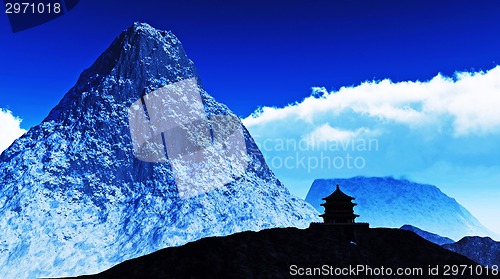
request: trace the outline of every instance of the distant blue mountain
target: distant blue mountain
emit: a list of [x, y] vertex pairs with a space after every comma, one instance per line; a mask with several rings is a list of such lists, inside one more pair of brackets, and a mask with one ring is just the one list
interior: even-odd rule
[[416, 234], [429, 241], [442, 246], [442, 247], [467, 257], [472, 260], [484, 266], [488, 266], [491, 270], [495, 265], [500, 267], [500, 243], [493, 240], [489, 237], [467, 236], [456, 242], [448, 238], [439, 236], [439, 235], [431, 233], [410, 225], [404, 225], [399, 229], [415, 232]]
[[460, 239], [465, 236], [478, 236], [495, 235], [488, 230], [460, 204], [440, 191], [436, 186], [415, 183], [407, 180], [400, 180], [389, 177], [356, 177], [344, 179], [318, 179], [314, 181], [306, 197], [306, 201], [312, 204], [318, 211], [323, 212], [324, 209], [320, 206], [322, 199], [334, 191], [336, 184], [340, 184], [341, 190], [357, 199], [353, 201], [359, 205], [355, 207], [355, 213], [361, 215], [356, 221], [370, 223], [370, 227], [382, 227], [399, 228], [406, 224], [410, 224], [423, 230], [456, 240]]
[[399, 229], [411, 231], [415, 233], [421, 237], [429, 241], [439, 245], [448, 244], [454, 243], [455, 241], [449, 238], [440, 236], [420, 229], [416, 227], [409, 225], [404, 225]]
[[[32, 128], [0, 155], [0, 278], [24, 278], [55, 277], [95, 273], [127, 260], [167, 247], [180, 245], [208, 236], [221, 236], [243, 231], [277, 227], [306, 227], [313, 221], [319, 221], [316, 210], [306, 202], [291, 195], [270, 170], [254, 141], [237, 116], [205, 91], [192, 61], [188, 59], [179, 40], [170, 32], [157, 30], [146, 24], [136, 23], [121, 34], [90, 68], [84, 71], [77, 82], [41, 124]], [[198, 95], [167, 95], [170, 85], [181, 92], [193, 84]], [[237, 137], [230, 138], [234, 131], [239, 131], [244, 143], [236, 146]], [[163, 131], [153, 121], [167, 121]], [[171, 127], [168, 121], [177, 121], [178, 126]], [[144, 132], [136, 135], [135, 129]]]
[[443, 247], [447, 249], [463, 255], [480, 264], [484, 266], [489, 266], [491, 269], [495, 264], [498, 268], [500, 265], [500, 242], [497, 242], [488, 237], [465, 237], [455, 243], [442, 245]]

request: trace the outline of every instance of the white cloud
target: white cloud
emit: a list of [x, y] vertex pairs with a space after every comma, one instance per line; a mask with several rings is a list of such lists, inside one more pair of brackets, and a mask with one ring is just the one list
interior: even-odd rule
[[305, 137], [307, 138], [314, 142], [321, 141], [346, 141], [352, 138], [356, 135], [355, 131], [344, 130], [333, 128], [327, 123], [317, 128], [307, 136]]
[[451, 123], [454, 136], [462, 136], [470, 134], [486, 134], [500, 132], [500, 65], [486, 72], [468, 73], [457, 73], [453, 79], [439, 75], [427, 82], [411, 81], [394, 83], [387, 79], [375, 82], [365, 82], [355, 87], [343, 87], [335, 92], [328, 92], [323, 88], [314, 88], [314, 95], [321, 98], [308, 97], [299, 103], [289, 105], [283, 108], [275, 108], [265, 107], [243, 120], [247, 127], [262, 125], [284, 119], [294, 121], [299, 120], [309, 123], [313, 123], [315, 119], [327, 117], [331, 118], [347, 111], [351, 111], [361, 116], [365, 116], [376, 120], [402, 124], [412, 128], [424, 125], [431, 125], [439, 126], [447, 122]]
[[316, 128], [310, 133], [303, 137], [303, 138], [308, 144], [313, 146], [317, 145], [322, 142], [344, 142], [367, 135], [372, 134], [370, 130], [366, 128], [359, 128], [355, 130], [344, 130], [336, 128], [331, 127], [328, 123], [326, 123]]
[[10, 146], [16, 139], [23, 135], [26, 131], [20, 127], [21, 119], [17, 117], [13, 116], [11, 111], [0, 108], [0, 153]]

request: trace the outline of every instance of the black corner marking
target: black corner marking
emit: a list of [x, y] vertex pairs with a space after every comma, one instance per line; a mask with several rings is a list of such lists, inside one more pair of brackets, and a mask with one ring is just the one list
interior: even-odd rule
[[76, 7], [80, 0], [4, 0], [5, 13], [7, 14], [13, 33], [18, 32], [38, 26], [61, 16]]

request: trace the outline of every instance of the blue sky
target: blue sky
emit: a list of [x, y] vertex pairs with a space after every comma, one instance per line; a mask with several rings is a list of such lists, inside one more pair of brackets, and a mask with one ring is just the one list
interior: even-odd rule
[[[496, 144], [500, 135], [495, 120], [499, 116], [489, 108], [498, 99], [497, 70], [486, 72], [500, 63], [500, 1], [429, 1], [425, 0], [393, 1], [329, 1], [195, 1], [110, 1], [82, 0], [69, 14], [37, 27], [17, 33], [12, 33], [6, 16], [0, 16], [0, 134], [19, 135], [18, 121], [22, 119], [21, 128], [27, 129], [41, 122], [51, 109], [74, 84], [82, 70], [90, 66], [100, 53], [105, 50], [116, 36], [135, 21], [144, 21], [157, 28], [170, 30], [180, 38], [189, 57], [195, 62], [205, 87], [217, 100], [226, 104], [248, 123], [250, 130], [262, 145], [266, 139], [319, 139], [329, 143], [344, 143], [348, 140], [376, 139], [379, 143], [378, 151], [357, 151], [367, 161], [363, 169], [345, 169], [317, 168], [313, 171], [279, 168], [273, 169], [293, 193], [303, 197], [315, 177], [366, 175], [392, 175], [438, 185], [443, 191], [463, 204], [485, 224], [499, 232], [498, 216], [499, 180], [500, 152]], [[295, 124], [303, 128], [300, 132], [286, 130], [280, 121], [268, 116], [274, 114], [295, 115]], [[461, 83], [454, 72], [474, 72], [485, 71]], [[448, 92], [457, 92], [466, 105], [455, 103], [456, 110], [445, 105], [454, 101], [454, 95]], [[246, 118], [259, 107], [276, 107], [253, 118]], [[372, 93], [363, 101], [349, 99], [347, 95]], [[285, 156], [275, 150], [264, 150], [266, 156]], [[313, 86], [320, 99], [309, 98]], [[335, 110], [315, 113], [317, 106]], [[473, 88], [484, 85], [476, 99]], [[332, 106], [330, 99], [347, 107]], [[320, 156], [317, 150], [306, 156]], [[362, 86], [364, 81], [376, 81]]]

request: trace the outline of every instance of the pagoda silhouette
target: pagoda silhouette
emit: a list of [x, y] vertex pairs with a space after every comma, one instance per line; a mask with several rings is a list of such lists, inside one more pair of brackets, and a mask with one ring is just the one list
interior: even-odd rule
[[331, 225], [341, 227], [364, 228], [368, 228], [370, 224], [366, 223], [356, 223], [355, 220], [360, 215], [354, 214], [354, 208], [357, 204], [352, 201], [356, 198], [350, 196], [346, 194], [340, 190], [340, 187], [337, 183], [336, 189], [333, 193], [323, 199], [325, 202], [321, 204], [325, 209], [324, 214], [318, 216], [323, 218], [323, 223], [315, 223], [313, 224], [327, 225]]

